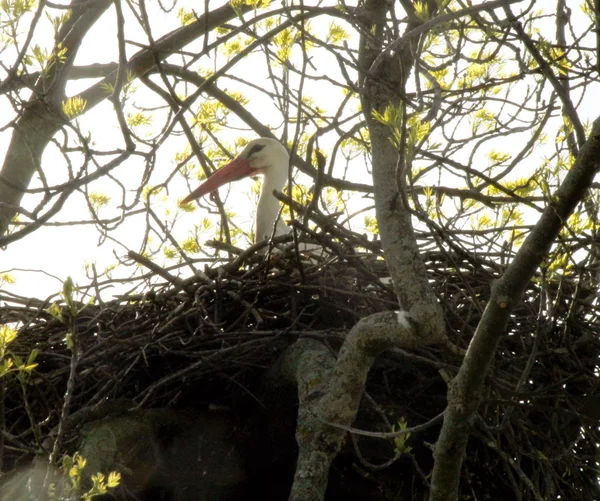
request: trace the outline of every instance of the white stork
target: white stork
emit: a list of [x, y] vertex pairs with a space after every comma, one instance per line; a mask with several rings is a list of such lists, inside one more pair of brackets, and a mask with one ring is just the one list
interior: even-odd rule
[[257, 207], [255, 233], [255, 242], [270, 238], [273, 233], [273, 226], [276, 220], [275, 236], [287, 234], [290, 230], [278, 216], [280, 204], [273, 194], [273, 190], [282, 191], [288, 177], [289, 157], [288, 153], [284, 146], [276, 140], [269, 138], [260, 138], [249, 142], [239, 155], [233, 160], [210, 176], [206, 181], [182, 200], [179, 204], [185, 204], [212, 192], [223, 185], [246, 177], [260, 174], [264, 177], [261, 191]]

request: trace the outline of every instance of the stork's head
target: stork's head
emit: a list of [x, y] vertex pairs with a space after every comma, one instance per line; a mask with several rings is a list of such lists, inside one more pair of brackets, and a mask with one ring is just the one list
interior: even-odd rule
[[195, 190], [182, 200], [179, 204], [185, 204], [212, 192], [223, 185], [252, 175], [263, 174], [267, 177], [282, 179], [282, 186], [286, 176], [289, 160], [289, 156], [284, 146], [276, 140], [269, 138], [260, 138], [249, 142], [239, 155], [229, 163], [217, 171]]
[[258, 170], [259, 172], [268, 169], [272, 167], [276, 168], [284, 164], [286, 171], [289, 161], [289, 156], [287, 151], [283, 145], [277, 140], [269, 138], [259, 138], [248, 143], [237, 159], [246, 159], [250, 168]]

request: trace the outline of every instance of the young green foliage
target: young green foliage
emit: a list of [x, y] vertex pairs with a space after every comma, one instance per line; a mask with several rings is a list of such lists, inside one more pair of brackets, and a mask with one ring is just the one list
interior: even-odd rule
[[18, 336], [17, 330], [10, 326], [6, 325], [0, 325], [0, 377], [3, 377], [10, 373], [16, 373], [22, 383], [26, 382], [28, 376], [38, 364], [35, 361], [38, 354], [38, 350], [32, 350], [26, 361], [9, 350], [9, 346]]
[[92, 486], [86, 492], [81, 492], [82, 483], [84, 470], [87, 462], [77, 451], [72, 457], [67, 455], [63, 457], [62, 469], [69, 482], [67, 495], [72, 495], [78, 493], [79, 497], [82, 501], [90, 501], [96, 497], [107, 494], [109, 490], [115, 489], [120, 484], [121, 478], [121, 474], [115, 471], [109, 473], [108, 477], [99, 472], [90, 476]]
[[64, 99], [61, 104], [63, 113], [70, 119], [76, 118], [78, 116], [84, 113], [87, 106], [87, 101], [79, 96]]
[[[412, 447], [407, 445], [407, 441], [408, 441], [412, 433], [408, 432], [393, 438], [393, 441], [395, 446], [394, 450], [398, 453], [409, 453], [412, 451]], [[408, 426], [407, 421], [405, 417], [400, 417], [396, 425], [391, 428], [393, 432], [406, 430]]]
[[94, 210], [97, 211], [101, 208], [107, 206], [111, 199], [111, 197], [105, 194], [93, 191], [89, 193], [88, 198], [91, 205]]

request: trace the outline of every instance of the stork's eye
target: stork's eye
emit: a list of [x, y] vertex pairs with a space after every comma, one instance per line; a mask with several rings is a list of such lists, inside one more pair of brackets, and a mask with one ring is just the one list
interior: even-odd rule
[[249, 157], [256, 153], [260, 152], [263, 148], [264, 150], [265, 145], [261, 144], [255, 144], [249, 151], [247, 156]]

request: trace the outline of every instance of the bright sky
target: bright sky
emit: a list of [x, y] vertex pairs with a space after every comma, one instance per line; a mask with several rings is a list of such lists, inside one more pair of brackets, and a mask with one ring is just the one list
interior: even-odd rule
[[[145, 227], [145, 214], [128, 218], [118, 230], [118, 238], [126, 247], [104, 240], [95, 227], [88, 224], [55, 226], [60, 222], [89, 220], [89, 213], [80, 193], [75, 193], [49, 225], [10, 245], [1, 253], [0, 272], [10, 272], [16, 279], [16, 283], [4, 285], [4, 289], [18, 295], [44, 298], [61, 290], [62, 282], [68, 275], [81, 285], [88, 283], [84, 271], [84, 263], [94, 263], [98, 272], [116, 263], [114, 252], [122, 256], [130, 249], [138, 251]], [[118, 57], [114, 8], [110, 8], [88, 33], [76, 59], [76, 65], [115, 62]], [[91, 132], [96, 150], [112, 150], [123, 145], [122, 136], [117, 127], [112, 105], [106, 101], [77, 118], [83, 133]], [[249, 190], [254, 180], [244, 180], [231, 187], [234, 195], [227, 198], [227, 209], [241, 216], [235, 221], [248, 232], [252, 227], [253, 211], [248, 209]], [[174, 135], [165, 146], [158, 150], [157, 173], [163, 177], [175, 167], [174, 153], [183, 149], [186, 143], [185, 137]], [[155, 199], [154, 210], [167, 220], [167, 211], [177, 212], [177, 201], [188, 191], [182, 179], [176, 179], [170, 185], [170, 192]], [[126, 161], [126, 172], [121, 169], [118, 179], [132, 189], [139, 186], [145, 164], [138, 158], [132, 157]], [[154, 23], [153, 34], [156, 39], [179, 26], [176, 16], [162, 16], [152, 2], [147, 7], [155, 10], [156, 18], [150, 10], [150, 18], [162, 20]], [[33, 43], [45, 44], [49, 50], [53, 47], [53, 35], [49, 22], [42, 22], [36, 31]], [[129, 15], [126, 22], [126, 38], [144, 44], [148, 41], [138, 23]], [[55, 146], [49, 146], [43, 157], [43, 166], [65, 166], [64, 158]], [[190, 227], [204, 215], [201, 210], [184, 216], [178, 225], [176, 234], [183, 238]], [[255, 94], [247, 107], [265, 117], [264, 111], [274, 106], [263, 94]], [[105, 179], [92, 183], [89, 190], [119, 196], [114, 182]], [[53, 185], [68, 180], [64, 168], [45, 168], [48, 184]], [[140, 83], [133, 83], [138, 88], [134, 99], [150, 107], [147, 98], [154, 99], [156, 105], [162, 105]], [[93, 84], [94, 80], [71, 81], [67, 88], [68, 95], [74, 95]], [[11, 128], [0, 132], [0, 151], [4, 153], [10, 140]], [[243, 74], [255, 71], [252, 60], [240, 62], [237, 71]], [[28, 194], [23, 201], [24, 209], [32, 210], [40, 198]], [[110, 206], [100, 210], [100, 216], [108, 218], [121, 215], [115, 206], [111, 212]], [[11, 108], [5, 99], [0, 104], [0, 115], [12, 119]], [[325, 107], [328, 98], [323, 92], [316, 92], [318, 104]], [[154, 112], [152, 128], [161, 126], [161, 112]], [[262, 85], [261, 78], [266, 82], [268, 75], [256, 75], [252, 80], [257, 85]], [[201, 40], [185, 49], [193, 52], [201, 48]], [[128, 44], [128, 57], [140, 49]], [[30, 188], [41, 188], [40, 180], [35, 178]], [[228, 82], [222, 88], [230, 90], [236, 87], [234, 83]], [[320, 24], [326, 27], [328, 22], [318, 21], [312, 25], [316, 30]], [[142, 126], [135, 131], [142, 136], [145, 132]], [[186, 6], [185, 2], [178, 2], [176, 9]], [[5, 54], [7, 67], [12, 63]], [[159, 176], [154, 176], [154, 182], [160, 182]], [[311, 83], [307, 81], [307, 89], [311, 91]], [[108, 161], [110, 157], [101, 157], [101, 161]], [[211, 2], [211, 9], [219, 6]], [[195, 1], [186, 3], [196, 6]]]
[[[89, 216], [82, 194], [75, 193], [51, 224], [12, 244], [0, 254], [0, 272], [12, 272], [17, 280], [15, 284], [4, 285], [4, 289], [14, 294], [44, 298], [60, 291], [62, 282], [69, 275], [81, 285], [86, 284], [84, 264], [93, 262], [99, 272], [116, 262], [114, 252], [123, 257], [127, 249], [138, 251], [145, 227], [144, 215], [129, 218], [118, 230], [118, 238], [125, 247], [108, 240], [104, 241], [94, 225], [78, 225], [52, 226], [59, 222], [88, 220]], [[76, 64], [116, 62], [118, 56], [115, 26], [115, 15], [112, 7], [91, 30], [78, 54]], [[107, 101], [86, 113], [78, 119], [82, 131], [91, 133], [97, 150], [111, 150], [122, 147], [123, 141], [114, 118], [114, 111]], [[252, 227], [253, 211], [249, 210], [248, 193], [252, 180], [235, 183], [226, 204], [227, 209], [237, 213], [236, 223], [247, 230]], [[161, 183], [175, 166], [174, 154], [184, 148], [186, 142], [184, 136], [173, 134], [158, 152], [157, 167], [151, 183]], [[177, 210], [177, 200], [188, 192], [182, 178], [177, 178], [169, 185], [170, 191], [154, 199], [153, 208], [165, 220]], [[137, 157], [131, 157], [119, 170], [119, 179], [127, 187], [126, 201], [131, 204], [133, 191], [141, 181], [144, 165]], [[63, 156], [54, 147], [49, 147], [44, 155], [43, 164], [50, 186], [67, 180]], [[327, 109], [330, 102], [339, 102], [341, 94], [322, 82], [306, 82], [306, 93], [316, 100], [317, 105]], [[239, 64], [236, 71], [260, 87], [268, 85], [268, 74], [257, 74], [258, 60], [264, 68], [264, 55], [258, 54]], [[263, 94], [249, 95], [247, 88], [239, 86], [251, 100], [247, 107], [263, 120], [270, 116], [278, 120], [273, 103]], [[150, 19], [160, 19], [153, 26], [155, 40], [179, 25], [175, 17], [150, 11]], [[179, 219], [174, 231], [177, 238], [184, 238], [189, 228], [205, 215], [206, 211], [198, 210]], [[90, 190], [108, 194], [118, 202], [121, 196], [117, 184], [105, 178], [92, 184]], [[144, 44], [148, 42], [137, 22], [128, 14], [125, 38]], [[53, 42], [49, 22], [44, 22], [36, 31], [34, 43], [44, 43], [50, 48]], [[152, 126], [136, 128], [136, 132], [141, 135], [161, 127], [165, 114], [155, 110]], [[6, 101], [0, 98], [0, 128], [13, 118], [12, 110]], [[350, 169], [354, 181], [369, 182], [363, 163], [359, 160], [356, 168]], [[11, 128], [0, 130], [0, 162], [10, 140]], [[333, 57], [322, 55], [331, 59], [316, 61], [327, 70], [329, 76], [335, 77], [337, 66]], [[100, 210], [100, 216], [108, 218], [120, 215], [117, 202]], [[95, 82], [82, 80], [71, 84], [67, 91], [73, 95]], [[143, 102], [152, 95], [140, 84], [135, 84], [138, 88], [135, 98], [136, 102]], [[495, 148], [514, 151], [516, 142], [514, 135], [508, 142], [494, 144]], [[37, 197], [29, 194], [23, 201], [26, 209], [35, 208]], [[583, 119], [593, 118], [598, 109], [591, 103], [580, 108], [590, 114]], [[329, 20], [312, 21], [313, 29], [327, 30]], [[234, 81], [218, 81], [221, 88], [231, 91], [237, 88]], [[327, 152], [336, 137], [330, 136], [319, 145]], [[532, 169], [538, 166], [542, 158], [541, 152], [528, 165]], [[2, 57], [6, 66], [13, 64], [10, 53], [6, 52]], [[192, 52], [200, 50], [202, 41], [185, 49]], [[139, 50], [134, 45], [128, 45], [129, 56]], [[158, 9], [154, 2], [147, 2], [148, 9]], [[30, 188], [42, 186], [37, 179]], [[531, 137], [526, 134], [521, 137], [523, 143]], [[104, 155], [99, 161], [106, 162], [111, 158]], [[220, 138], [226, 140], [231, 138], [225, 132]], [[360, 200], [355, 208], [369, 203]], [[178, 3], [175, 9], [183, 8], [186, 3]], [[343, 158], [339, 158], [340, 168], [344, 169]], [[480, 153], [484, 159], [489, 147]], [[204, 58], [203, 63], [208, 68], [208, 59]], [[198, 5], [190, 0], [187, 5]], [[210, 2], [211, 9], [218, 6]], [[108, 297], [113, 291], [105, 291]], [[297, 79], [291, 83], [297, 85]]]
[[[89, 212], [80, 194], [75, 193], [67, 202], [57, 217], [53, 218], [51, 225], [40, 229], [27, 237], [12, 243], [1, 255], [2, 271], [21, 270], [13, 274], [17, 279], [15, 284], [6, 285], [5, 289], [16, 294], [43, 298], [60, 290], [63, 282], [69, 275], [81, 284], [87, 283], [83, 264], [94, 262], [99, 271], [115, 263], [113, 250], [116, 246], [109, 244], [99, 245], [100, 236], [94, 225], [51, 226], [58, 221], [89, 220]], [[118, 56], [114, 8], [110, 8], [88, 33], [78, 53], [75, 65], [116, 62]], [[112, 106], [105, 101], [79, 118], [83, 130], [92, 131], [96, 148], [109, 150], [122, 144], [122, 137], [116, 128]], [[134, 249], [142, 234], [143, 226], [132, 220], [124, 224], [120, 238]], [[33, 42], [51, 46], [54, 40], [49, 22], [41, 22]], [[64, 158], [55, 147], [50, 146], [43, 156], [43, 166], [64, 165]], [[50, 186], [65, 180], [63, 168], [45, 169]], [[71, 81], [66, 90], [70, 96], [96, 82], [89, 80]], [[127, 25], [127, 38], [140, 38], [144, 34], [137, 24], [129, 21]], [[0, 133], [0, 151], [5, 152], [10, 139], [11, 128]], [[37, 196], [27, 196], [24, 200], [24, 208], [31, 209], [37, 204]], [[8, 103], [4, 100], [0, 103], [2, 116], [11, 116]], [[134, 179], [135, 164], [141, 163], [135, 157], [127, 163], [132, 172], [131, 179]], [[105, 181], [100, 181], [92, 189], [100, 191], [107, 187]], [[170, 22], [162, 25], [166, 31], [177, 26], [170, 17]], [[138, 50], [128, 45], [128, 56]], [[39, 180], [35, 180], [31, 187], [40, 187]], [[55, 10], [48, 10], [54, 15], [60, 12]], [[118, 249], [119, 254], [123, 254], [123, 249]], [[99, 43], [103, 49], [98, 50]]]

